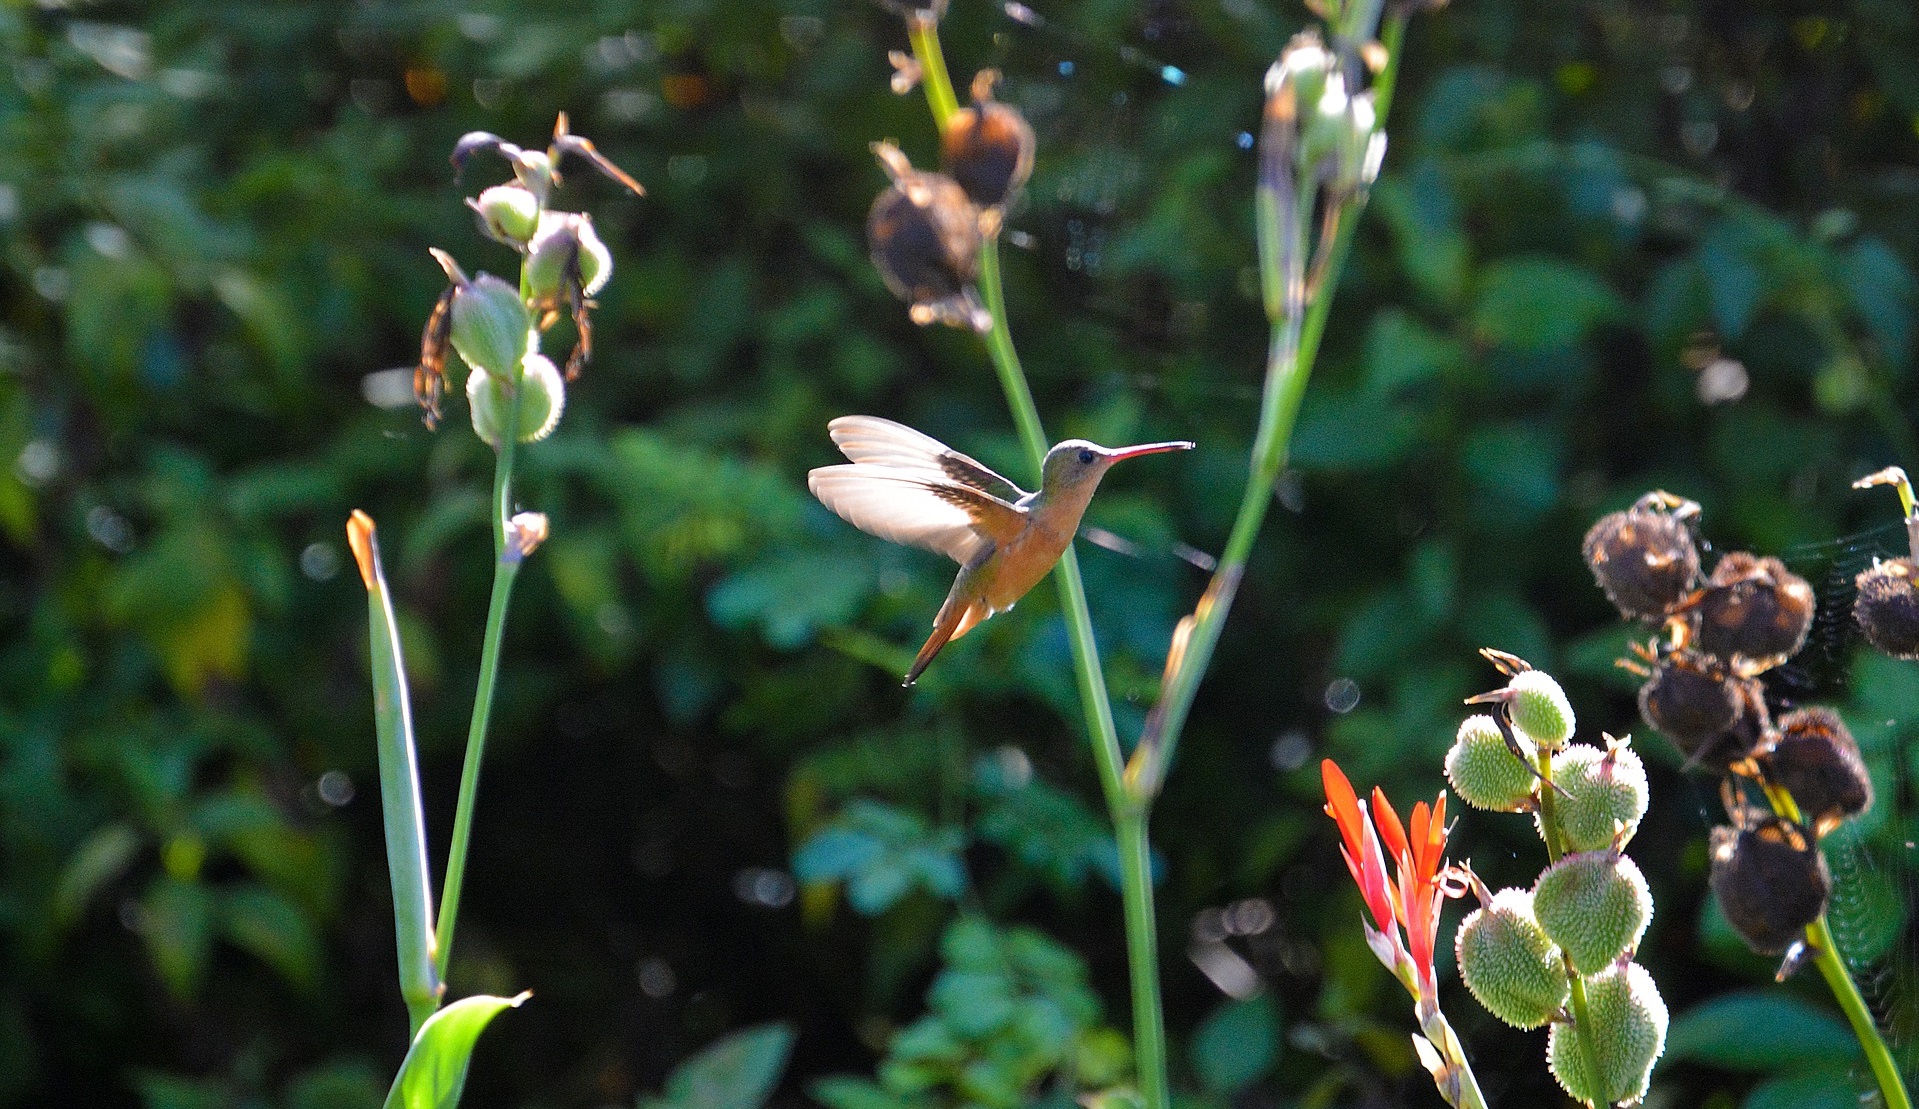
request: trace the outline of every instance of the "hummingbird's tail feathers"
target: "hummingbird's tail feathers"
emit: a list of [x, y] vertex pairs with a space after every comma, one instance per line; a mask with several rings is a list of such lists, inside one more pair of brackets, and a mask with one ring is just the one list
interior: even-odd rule
[[947, 643], [962, 636], [993, 614], [994, 610], [982, 600], [976, 599], [965, 601], [950, 596], [936, 617], [933, 631], [918, 653], [902, 685], [909, 687], [914, 685], [919, 677]]
[[855, 415], [836, 418], [827, 425], [834, 442], [852, 462], [915, 473], [929, 480], [959, 482], [1012, 504], [1026, 495], [1018, 486], [981, 463], [910, 427], [878, 417]]

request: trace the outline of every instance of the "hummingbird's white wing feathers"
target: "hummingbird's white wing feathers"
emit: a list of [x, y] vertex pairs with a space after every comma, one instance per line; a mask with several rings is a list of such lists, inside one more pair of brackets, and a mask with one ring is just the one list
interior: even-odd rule
[[1008, 479], [970, 457], [914, 429], [884, 418], [857, 415], [835, 418], [827, 427], [835, 443], [854, 464], [869, 464], [914, 473], [929, 481], [958, 482], [1010, 504], [1018, 501], [1027, 494]]
[[914, 469], [858, 463], [814, 469], [808, 476], [809, 489], [827, 507], [857, 527], [880, 538], [945, 554], [965, 566], [992, 542], [1012, 539], [1026, 526], [1022, 511], [989, 493]]

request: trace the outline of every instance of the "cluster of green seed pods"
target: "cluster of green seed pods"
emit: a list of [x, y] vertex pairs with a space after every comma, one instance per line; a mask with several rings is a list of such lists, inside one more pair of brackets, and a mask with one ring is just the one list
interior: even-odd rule
[[1456, 959], [1468, 990], [1490, 1013], [1521, 1030], [1551, 1025], [1546, 1060], [1557, 1081], [1574, 1097], [1592, 1104], [1631, 1102], [1645, 1095], [1652, 1065], [1663, 1049], [1668, 1013], [1651, 976], [1632, 961], [1653, 913], [1651, 893], [1637, 865], [1622, 852], [1647, 812], [1649, 796], [1644, 766], [1627, 741], [1607, 737], [1604, 747], [1572, 742], [1576, 717], [1559, 683], [1511, 655], [1486, 652], [1510, 679], [1503, 688], [1471, 699], [1494, 709], [1465, 719], [1446, 760], [1447, 775], [1458, 795], [1471, 806], [1492, 812], [1531, 812], [1552, 861], [1529, 888], [1506, 888], [1492, 893], [1472, 879], [1482, 905], [1463, 921], [1455, 937]]

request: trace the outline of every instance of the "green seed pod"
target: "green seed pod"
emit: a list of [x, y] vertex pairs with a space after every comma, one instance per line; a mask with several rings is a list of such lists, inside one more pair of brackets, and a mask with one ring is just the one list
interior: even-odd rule
[[540, 216], [539, 200], [529, 189], [516, 184], [492, 186], [482, 191], [477, 198], [469, 198], [466, 204], [476, 212], [482, 232], [496, 240], [521, 249], [532, 239], [538, 227]]
[[1531, 1029], [1545, 1023], [1565, 1005], [1570, 987], [1557, 950], [1533, 914], [1533, 895], [1524, 889], [1508, 888], [1496, 893], [1489, 904], [1467, 915], [1455, 935], [1455, 953], [1462, 977], [1476, 1000], [1497, 1018], [1519, 1029]]
[[[1447, 752], [1444, 771], [1459, 797], [1475, 808], [1492, 811], [1515, 812], [1529, 808], [1537, 792], [1538, 779], [1530, 768], [1513, 755], [1493, 717], [1476, 713], [1460, 725], [1455, 743]], [[1527, 759], [1534, 758], [1534, 745], [1527, 735], [1516, 731], [1514, 735]]]
[[1509, 704], [1510, 717], [1514, 726], [1548, 749], [1555, 749], [1566, 743], [1575, 729], [1575, 716], [1569, 701], [1559, 684], [1547, 674], [1538, 670], [1526, 670], [1513, 675], [1507, 687], [1512, 698]]
[[547, 211], [540, 214], [538, 229], [530, 241], [524, 270], [525, 280], [536, 304], [558, 304], [567, 301], [574, 290], [569, 281], [569, 265], [577, 265], [578, 293], [590, 298], [602, 290], [610, 277], [613, 266], [611, 254], [597, 234], [588, 214]]
[[1631, 859], [1611, 850], [1565, 855], [1540, 875], [1532, 893], [1535, 913], [1546, 935], [1564, 950], [1579, 974], [1594, 974], [1637, 946], [1650, 921], [1653, 907], [1650, 892], [1642, 873]]
[[1596, 851], [1613, 846], [1623, 847], [1632, 838], [1649, 805], [1649, 788], [1643, 763], [1624, 741], [1614, 741], [1606, 751], [1584, 744], [1571, 745], [1553, 757], [1553, 780], [1563, 792], [1555, 797], [1555, 820], [1568, 852]]
[[[1572, 1097], [1593, 1105], [1610, 1105], [1644, 1096], [1652, 1067], [1663, 1051], [1670, 1016], [1650, 974], [1634, 962], [1617, 963], [1586, 980], [1587, 1008], [1591, 1029], [1577, 1029], [1570, 1023], [1555, 1023], [1549, 1032], [1548, 1063], [1555, 1078]], [[1587, 1047], [1597, 1059], [1604, 1081], [1596, 1081], [1588, 1066]]]
[[[537, 353], [526, 355], [521, 385], [525, 392], [519, 415], [519, 442], [530, 443], [545, 438], [557, 427], [564, 405], [564, 385], [558, 370], [549, 359]], [[490, 374], [473, 373], [468, 378], [467, 391], [474, 429], [482, 440], [497, 449], [501, 441], [501, 430], [507, 421], [512, 399], [505, 384]]]
[[530, 316], [516, 289], [504, 280], [484, 273], [457, 288], [451, 307], [450, 341], [463, 360], [472, 368], [502, 377], [509, 376], [527, 354], [529, 340]]

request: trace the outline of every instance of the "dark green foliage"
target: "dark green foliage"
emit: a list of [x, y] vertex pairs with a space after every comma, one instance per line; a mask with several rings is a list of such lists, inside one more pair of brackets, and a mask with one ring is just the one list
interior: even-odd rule
[[[477, 156], [456, 188], [445, 154], [470, 129], [537, 145], [560, 110], [649, 189], [637, 200], [588, 171], [570, 172], [560, 203], [591, 211], [617, 262], [559, 432], [524, 455], [520, 500], [554, 521], [515, 596], [451, 984], [456, 995], [533, 987], [538, 1001], [491, 1032], [471, 1074], [473, 1105], [629, 1104], [723, 1031], [779, 1018], [799, 1031], [783, 1109], [822, 1075], [867, 1075], [957, 1013], [936, 948], [964, 882], [1002, 939], [1037, 926], [1057, 972], [1015, 981], [1019, 1004], [1059, 1003], [1074, 1030], [1126, 1024], [1120, 931], [1064, 632], [1050, 585], [957, 644], [910, 694], [897, 683], [951, 579], [951, 564], [855, 534], [805, 495], [805, 470], [835, 460], [824, 423], [850, 411], [902, 419], [1030, 485], [992, 373], [971, 336], [913, 327], [866, 260], [862, 221], [885, 180], [867, 145], [891, 137], [921, 166], [937, 163], [924, 102], [885, 90], [902, 27], [882, 5], [801, 0], [267, 5], [181, 0], [165, 5], [10, 5], [0, 12], [0, 786], [0, 1104], [335, 1106], [377, 1099], [405, 1050], [379, 821], [363, 597], [341, 537], [352, 507], [379, 520], [410, 665], [434, 858], [444, 851], [486, 603], [488, 457], [453, 396], [441, 432], [364, 399], [366, 374], [410, 364], [442, 279], [429, 245], [496, 273], [513, 264], [460, 204], [503, 171]], [[1858, 650], [1845, 589], [1873, 555], [1901, 554], [1879, 496], [1845, 491], [1865, 471], [1919, 461], [1914, 345], [1919, 27], [1906, 3], [1553, 6], [1462, 0], [1413, 22], [1384, 175], [1361, 226], [1286, 477], [1156, 815], [1162, 949], [1180, 1086], [1229, 1095], [1430, 1103], [1404, 1039], [1405, 1006], [1363, 948], [1312, 768], [1321, 754], [1395, 796], [1431, 796], [1480, 645], [1499, 644], [1560, 675], [1591, 729], [1634, 730], [1616, 620], [1579, 557], [1585, 528], [1655, 485], [1701, 501], [1720, 547], [1780, 552], [1821, 596], [1794, 678], [1847, 716], [1881, 797], [1862, 831], [1858, 942], [1909, 959], [1909, 801], [1918, 713], [1910, 665]], [[1007, 220], [1010, 318], [1051, 434], [1112, 443], [1190, 437], [1200, 450], [1110, 478], [1088, 518], [1132, 545], [1079, 547], [1124, 737], [1135, 736], [1155, 695], [1169, 631], [1204, 582], [1179, 553], [1219, 550], [1239, 496], [1266, 341], [1250, 230], [1259, 76], [1306, 15], [1297, 5], [1060, 4], [1031, 28], [976, 0], [956, 0], [944, 34], [957, 77], [991, 64], [1039, 137], [1036, 173]], [[1703, 901], [1707, 798], [1662, 743], [1645, 742], [1655, 804], [1638, 853], [1661, 911], [1642, 953], [1675, 1012], [1771, 973], [1683, 924]], [[907, 895], [870, 918], [780, 882], [811, 835], [878, 802], [912, 845]], [[1209, 1054], [1223, 997], [1186, 957], [1192, 923], [1248, 898], [1271, 905], [1269, 926], [1220, 940], [1287, 1002], [1267, 1066], [1231, 1070]], [[1001, 1089], [1060, 1099], [1060, 1039], [968, 1030]], [[1536, 1047], [1461, 1028], [1513, 1105], [1548, 1102]], [[1676, 1105], [1742, 1095], [1752, 1079], [1684, 1060], [1661, 1067]], [[1497, 826], [1467, 814], [1455, 839], [1495, 885], [1519, 883]], [[926, 1105], [863, 1079], [844, 1106]], [[1004, 748], [1028, 761], [1024, 785], [990, 775]]]

